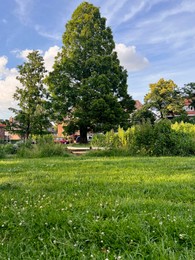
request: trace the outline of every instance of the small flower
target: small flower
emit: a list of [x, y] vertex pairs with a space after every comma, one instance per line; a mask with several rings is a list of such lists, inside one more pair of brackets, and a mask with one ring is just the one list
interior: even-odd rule
[[184, 234], [179, 234], [179, 238], [182, 239], [184, 239], [186, 235]]

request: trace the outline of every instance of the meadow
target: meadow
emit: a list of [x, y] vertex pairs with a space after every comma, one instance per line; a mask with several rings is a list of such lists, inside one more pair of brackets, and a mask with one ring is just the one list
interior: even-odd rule
[[68, 157], [38, 158], [27, 159], [17, 158], [0, 159], [0, 260], [8, 259], [12, 260], [19, 259], [69, 259], [73, 260], [80, 259], [116, 260], [127, 259], [167, 259], [173, 260], [184, 259], [195, 259], [195, 157], [111, 157], [72, 156]]

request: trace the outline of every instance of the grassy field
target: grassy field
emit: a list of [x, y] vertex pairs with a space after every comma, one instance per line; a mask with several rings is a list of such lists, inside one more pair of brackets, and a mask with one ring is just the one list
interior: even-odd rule
[[187, 158], [174, 157], [160, 158], [137, 158], [120, 157], [102, 158], [82, 156], [80, 157], [32, 159], [5, 159], [0, 161], [0, 260], [8, 259], [12, 260], [19, 259], [87, 259], [100, 259], [105, 260], [118, 259], [191, 259], [195, 259], [195, 157]]

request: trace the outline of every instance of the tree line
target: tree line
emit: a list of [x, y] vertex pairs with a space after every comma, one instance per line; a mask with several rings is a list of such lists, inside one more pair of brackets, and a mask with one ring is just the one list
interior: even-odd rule
[[45, 68], [43, 58], [39, 52], [35, 50], [27, 56], [27, 61], [18, 67], [19, 76], [17, 78], [22, 87], [17, 87], [14, 98], [18, 103], [19, 109], [10, 108], [15, 114], [15, 123], [9, 124], [10, 130], [17, 132], [22, 136], [27, 139], [32, 135], [42, 135], [47, 133], [51, 121], [60, 122], [66, 122], [65, 131], [70, 134], [80, 129], [81, 143], [87, 142], [87, 132], [90, 130], [96, 132], [105, 132], [113, 129], [117, 129], [119, 125], [126, 129], [133, 123], [137, 123], [144, 119], [149, 119], [154, 120], [154, 116], [153, 111], [157, 111], [161, 118], [165, 118], [170, 113], [173, 117], [177, 114], [183, 114], [184, 98], [190, 98], [192, 107], [195, 107], [194, 93], [195, 89], [195, 83], [190, 83], [180, 90], [172, 80], [168, 80], [160, 79], [158, 83], [151, 84], [149, 93], [145, 96], [143, 108], [135, 113], [135, 102], [131, 96], [127, 91], [127, 72], [120, 64], [116, 51], [111, 28], [106, 26], [106, 19], [102, 17], [98, 8], [84, 1], [73, 13], [70, 21], [66, 24], [64, 33], [62, 37], [63, 45], [55, 60], [52, 71], [48, 73]]

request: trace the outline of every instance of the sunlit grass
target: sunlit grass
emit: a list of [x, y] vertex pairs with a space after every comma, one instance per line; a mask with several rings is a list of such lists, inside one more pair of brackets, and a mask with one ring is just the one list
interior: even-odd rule
[[85, 157], [28, 159], [12, 159], [0, 161], [0, 243], [0, 259], [112, 259], [195, 259], [195, 179], [195, 158], [181, 158], [177, 157], [163, 158], [132, 158], [126, 157], [98, 158], [83, 156]]

